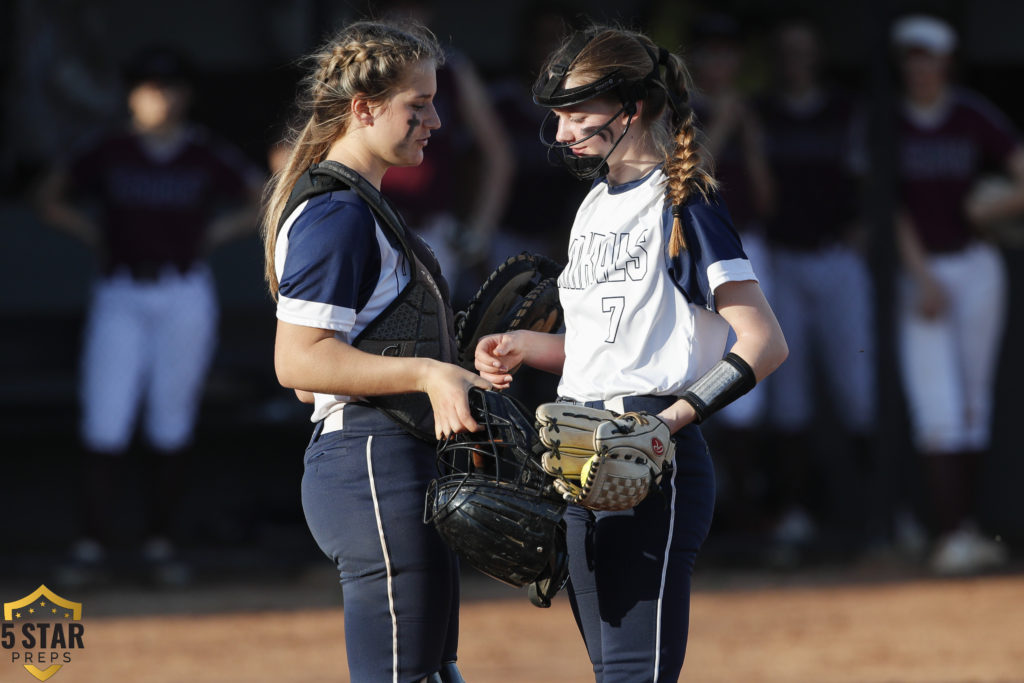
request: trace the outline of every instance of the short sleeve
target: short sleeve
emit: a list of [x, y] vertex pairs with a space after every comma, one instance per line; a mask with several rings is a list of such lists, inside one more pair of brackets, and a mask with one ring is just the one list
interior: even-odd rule
[[673, 257], [668, 254], [673, 218], [671, 207], [665, 211], [663, 222], [665, 231], [666, 257], [672, 278], [690, 302], [714, 310], [714, 292], [722, 283], [734, 281], [756, 280], [752, 267], [743, 250], [740, 238], [733, 225], [727, 209], [719, 197], [715, 195], [707, 202], [701, 196], [690, 198], [683, 207], [680, 217], [683, 227], [686, 248]]
[[279, 294], [277, 317], [284, 322], [347, 333], [353, 328], [358, 312], [367, 304], [375, 289], [381, 272], [381, 256], [376, 224], [368, 207], [359, 201], [338, 200], [336, 195], [349, 193], [335, 193], [311, 198], [291, 225], [285, 225], [286, 233], [278, 238], [287, 240], [284, 263], [279, 276]]
[[984, 159], [990, 164], [1000, 169], [1004, 167], [1012, 153], [1020, 146], [1020, 138], [1012, 123], [995, 105], [980, 96], [971, 94], [968, 100], [971, 104], [975, 115], [974, 126], [976, 139], [982, 151]]
[[213, 188], [219, 197], [236, 199], [244, 199], [251, 188], [256, 189], [263, 183], [263, 174], [237, 147], [201, 128], [197, 128], [193, 132], [195, 142], [202, 155], [202, 162], [207, 171]]

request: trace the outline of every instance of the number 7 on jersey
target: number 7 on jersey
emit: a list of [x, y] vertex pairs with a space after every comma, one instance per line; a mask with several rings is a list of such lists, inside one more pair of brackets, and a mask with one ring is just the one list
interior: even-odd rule
[[625, 296], [602, 297], [602, 312], [610, 314], [608, 333], [604, 341], [608, 343], [614, 343], [616, 339], [624, 307]]

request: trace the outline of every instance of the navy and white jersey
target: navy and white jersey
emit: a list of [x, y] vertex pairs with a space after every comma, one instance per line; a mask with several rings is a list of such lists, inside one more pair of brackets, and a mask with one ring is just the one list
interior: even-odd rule
[[[299, 205], [283, 224], [276, 244], [275, 263], [279, 284], [277, 318], [287, 323], [335, 331], [335, 337], [346, 343], [352, 343], [359, 333], [391, 303], [410, 280], [410, 267], [403, 253], [391, 244], [367, 204], [352, 191], [345, 190], [318, 195]], [[315, 423], [357, 397], [316, 394], [312, 419]]]
[[715, 310], [714, 291], [725, 282], [757, 280], [724, 205], [716, 195], [710, 203], [698, 195], [687, 200], [681, 216], [687, 248], [673, 259], [667, 254], [673, 216], [664, 196], [666, 176], [660, 166], [641, 179], [611, 188], [606, 180], [597, 181], [579, 208], [570, 236], [568, 264], [558, 279], [559, 293], [566, 320], [566, 359], [558, 394], [579, 401], [612, 400], [631, 395], [679, 395], [724, 355], [729, 325]]

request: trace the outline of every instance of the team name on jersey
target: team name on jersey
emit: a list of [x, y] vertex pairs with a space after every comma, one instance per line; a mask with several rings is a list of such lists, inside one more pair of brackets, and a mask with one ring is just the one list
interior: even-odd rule
[[575, 237], [569, 247], [569, 262], [558, 278], [559, 288], [574, 290], [587, 288], [596, 284], [642, 280], [648, 274], [648, 254], [647, 249], [649, 228], [635, 233], [630, 231], [605, 233], [593, 232]]
[[137, 205], [155, 207], [190, 207], [202, 201], [202, 190], [208, 181], [205, 173], [196, 169], [149, 169], [141, 166], [113, 168], [111, 174], [110, 193], [120, 203], [127, 206]]
[[977, 160], [976, 149], [970, 140], [962, 138], [952, 138], [950, 139], [911, 139], [904, 143], [901, 156], [904, 174], [909, 178], [918, 179], [940, 178], [945, 177], [960, 178], [971, 174]]

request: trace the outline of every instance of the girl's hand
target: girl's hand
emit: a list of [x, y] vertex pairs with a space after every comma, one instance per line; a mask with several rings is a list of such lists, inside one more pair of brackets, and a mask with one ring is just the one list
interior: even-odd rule
[[917, 280], [917, 313], [927, 320], [936, 320], [945, 314], [949, 306], [949, 299], [944, 287], [936, 278], [930, 276]]
[[492, 383], [495, 389], [508, 389], [513, 379], [512, 375], [524, 361], [524, 351], [521, 336], [513, 332], [484, 336], [478, 342], [475, 353], [475, 366], [482, 378]]
[[456, 433], [477, 431], [481, 428], [474, 419], [471, 413], [468, 401], [468, 390], [473, 387], [477, 387], [488, 390], [493, 388], [491, 382], [454, 364], [432, 361], [427, 364], [420, 383], [421, 390], [427, 394], [434, 412], [435, 435], [438, 439]]
[[687, 425], [695, 420], [696, 414], [691, 404], [684, 400], [680, 399], [675, 403], [655, 416], [667, 424], [672, 434], [674, 434]]

